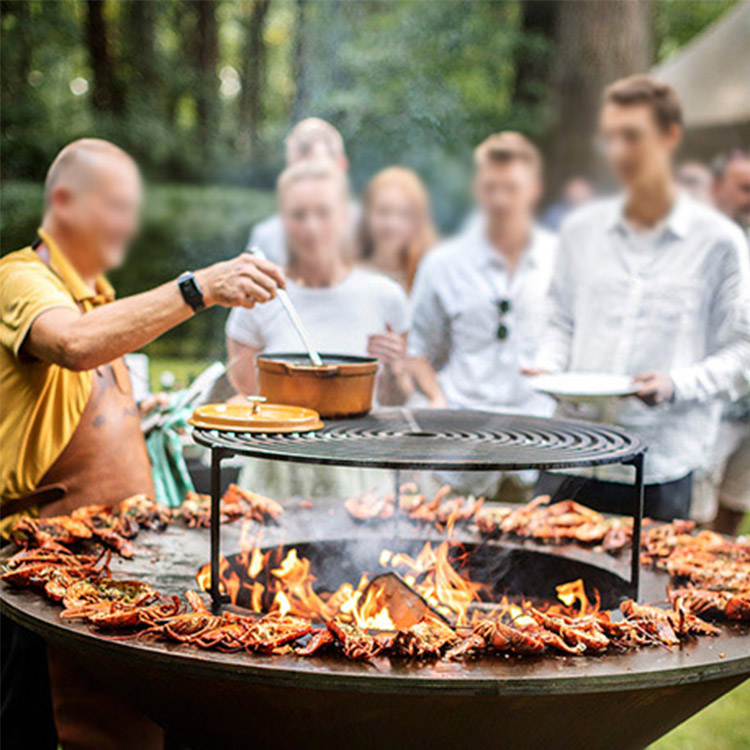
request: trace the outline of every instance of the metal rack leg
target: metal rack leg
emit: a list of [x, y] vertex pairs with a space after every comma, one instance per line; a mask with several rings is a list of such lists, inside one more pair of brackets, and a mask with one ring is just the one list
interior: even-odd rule
[[633, 526], [631, 557], [631, 595], [638, 602], [639, 596], [640, 562], [641, 534], [642, 521], [644, 509], [644, 455], [640, 454], [632, 461], [635, 468], [634, 493]]
[[211, 473], [210, 477], [211, 493], [210, 540], [210, 593], [212, 601], [212, 607], [215, 613], [221, 608], [222, 598], [220, 587], [220, 511], [221, 489], [221, 461], [223, 457], [221, 449], [211, 449]]
[[401, 538], [401, 512], [399, 500], [400, 500], [400, 487], [401, 483], [400, 478], [400, 470], [396, 469], [394, 472], [394, 498], [395, 506], [394, 513], [396, 521], [396, 538]]

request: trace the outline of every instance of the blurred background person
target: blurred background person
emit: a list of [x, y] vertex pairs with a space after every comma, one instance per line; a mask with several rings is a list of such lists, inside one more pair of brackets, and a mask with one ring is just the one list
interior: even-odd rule
[[411, 169], [396, 166], [384, 169], [370, 180], [363, 195], [359, 240], [360, 259], [367, 265], [385, 274], [403, 286], [407, 292], [411, 290], [418, 266], [425, 254], [436, 243], [437, 235], [432, 219], [428, 191], [418, 175]]
[[592, 200], [595, 196], [595, 190], [590, 180], [583, 176], [578, 175], [570, 178], [564, 183], [562, 190], [562, 198], [548, 207], [543, 216], [541, 223], [548, 229], [556, 232], [568, 214], [576, 208]]
[[676, 175], [676, 182], [679, 187], [698, 201], [709, 205], [713, 205], [713, 175], [710, 168], [705, 164], [699, 161], [686, 161], [681, 164], [677, 170]]
[[[348, 171], [348, 161], [342, 136], [336, 128], [324, 120], [312, 117], [302, 120], [291, 130], [285, 141], [285, 158], [287, 167], [306, 161], [329, 160], [346, 175]], [[249, 237], [248, 248], [257, 247], [262, 250], [267, 258], [278, 265], [285, 265], [288, 260], [288, 250], [281, 216], [277, 213], [254, 226]], [[350, 227], [353, 234], [359, 211], [357, 204], [353, 201], [350, 212]]]
[[[710, 477], [710, 510], [702, 520], [713, 520], [713, 528], [720, 532], [734, 535], [738, 533], [745, 514], [750, 512], [750, 393], [725, 407], [714, 452], [714, 460]], [[735, 150], [716, 159], [713, 164], [715, 178], [714, 195], [718, 208], [739, 225], [750, 242], [750, 151]]]
[[[347, 176], [328, 160], [299, 163], [288, 168], [278, 179], [279, 208], [290, 250], [286, 288], [318, 351], [346, 355], [376, 355], [381, 363], [376, 382], [376, 400], [382, 404], [402, 404], [411, 393], [411, 381], [406, 364], [406, 335], [408, 327], [408, 305], [405, 292], [399, 285], [382, 274], [353, 266], [348, 248], [350, 220]], [[246, 311], [248, 315], [229, 315], [226, 328], [230, 380], [240, 395], [256, 394], [258, 386], [255, 357], [262, 352], [293, 353], [301, 350], [299, 338], [279, 300], [273, 300], [266, 315], [260, 307]], [[254, 461], [245, 465], [239, 479], [239, 484], [281, 498], [358, 494], [391, 481], [385, 472], [305, 466], [268, 461]]]
[[[542, 159], [536, 147], [520, 133], [506, 132], [489, 136], [475, 151], [474, 197], [479, 211], [458, 235], [442, 243], [425, 258], [417, 274], [413, 292], [413, 308], [409, 342], [410, 361], [417, 385], [434, 408], [495, 408], [537, 415], [550, 415], [554, 407], [550, 399], [534, 391], [519, 370], [533, 361], [544, 323], [544, 302], [553, 268], [556, 245], [555, 236], [535, 224], [535, 210], [542, 192]], [[470, 487], [477, 491], [493, 493], [499, 477], [487, 475], [484, 487], [473, 481]]]
[[[383, 275], [353, 265], [348, 247], [350, 219], [349, 195], [346, 177], [336, 166], [326, 160], [298, 163], [282, 173], [278, 183], [280, 213], [290, 249], [287, 292], [308, 329], [317, 351], [362, 356], [376, 349], [382, 366], [377, 380], [377, 396], [381, 404], [402, 404], [410, 392], [410, 379], [407, 374], [405, 341], [408, 327], [407, 298], [400, 286]], [[230, 380], [240, 394], [257, 394], [256, 356], [262, 352], [291, 353], [300, 351], [301, 345], [297, 334], [279, 300], [273, 300], [265, 315], [260, 306], [241, 315], [230, 315], [226, 325]]]
[[739, 225], [746, 235], [750, 237], [750, 150], [735, 150], [728, 154], [719, 157], [713, 162], [714, 179], [713, 195], [717, 208]]
[[[558, 260], [551, 286], [549, 320], [538, 360], [541, 371], [608, 372], [632, 375], [638, 387], [637, 397], [606, 404], [561, 405], [562, 415], [597, 420], [610, 415], [612, 421], [640, 436], [649, 446], [645, 467], [645, 515], [661, 519], [689, 516], [693, 472], [704, 468], [715, 441], [721, 413], [721, 398], [745, 387], [750, 364], [750, 266], [745, 241], [738, 228], [710, 207], [679, 191], [674, 179], [672, 161], [682, 135], [682, 108], [674, 89], [643, 75], [619, 80], [605, 90], [600, 118], [602, 146], [610, 167], [623, 187], [623, 195], [582, 207], [562, 228]], [[562, 474], [545, 474], [540, 481], [539, 491], [580, 497], [583, 502], [612, 513], [628, 513], [632, 504], [632, 472], [619, 467], [600, 467], [594, 480]]]

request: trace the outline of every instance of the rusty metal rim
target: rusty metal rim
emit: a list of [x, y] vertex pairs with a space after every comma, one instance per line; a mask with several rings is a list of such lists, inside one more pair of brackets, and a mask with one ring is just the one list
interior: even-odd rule
[[[705, 665], [668, 668], [655, 671], [629, 671], [625, 668], [618, 675], [573, 675], [561, 677], [541, 677], [526, 674], [521, 678], [506, 677], [486, 678], [457, 675], [437, 678], [433, 673], [423, 676], [379, 675], [370, 671], [365, 674], [348, 674], [326, 663], [324, 668], [309, 670], [281, 667], [270, 662], [270, 657], [255, 657], [249, 654], [223, 654], [212, 652], [210, 658], [202, 657], [190, 646], [155, 647], [147, 642], [139, 642], [137, 646], [126, 641], [112, 641], [71, 623], [53, 623], [26, 611], [10, 599], [24, 596], [18, 592], [10, 597], [4, 590], [0, 599], [0, 611], [41, 636], [60, 645], [95, 650], [107, 655], [147, 663], [153, 661], [169, 666], [177, 672], [185, 671], [228, 679], [257, 681], [268, 685], [291, 686], [298, 688], [353, 691], [366, 693], [484, 695], [525, 695], [562, 693], [571, 694], [593, 693], [687, 684], [737, 675], [750, 676], [750, 655]], [[40, 601], [40, 605], [51, 607], [48, 603]], [[588, 657], [576, 657], [577, 662]]]

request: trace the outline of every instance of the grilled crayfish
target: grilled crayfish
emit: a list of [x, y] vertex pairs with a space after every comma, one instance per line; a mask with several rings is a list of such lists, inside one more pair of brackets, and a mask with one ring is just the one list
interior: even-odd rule
[[682, 607], [692, 615], [708, 615], [724, 617], [730, 620], [743, 621], [750, 621], [750, 590], [745, 592], [713, 591], [704, 589], [682, 588], [683, 589], [668, 590], [669, 599], [675, 609]]

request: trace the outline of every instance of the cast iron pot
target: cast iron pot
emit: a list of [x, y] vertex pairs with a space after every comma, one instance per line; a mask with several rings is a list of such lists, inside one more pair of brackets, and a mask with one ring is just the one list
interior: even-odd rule
[[376, 358], [329, 354], [321, 354], [323, 366], [313, 366], [306, 353], [280, 354], [269, 353], [258, 356], [256, 360], [257, 364], [260, 394], [269, 402], [302, 406], [315, 410], [324, 418], [340, 418], [364, 415], [371, 410], [378, 362]]

